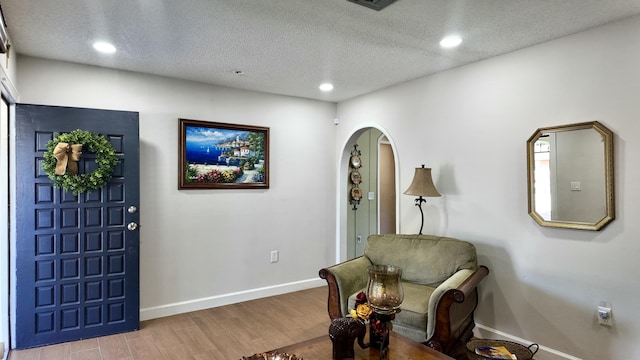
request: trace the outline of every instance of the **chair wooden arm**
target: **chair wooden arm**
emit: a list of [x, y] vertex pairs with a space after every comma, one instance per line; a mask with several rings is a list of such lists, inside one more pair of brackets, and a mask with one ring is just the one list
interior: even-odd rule
[[352, 294], [366, 286], [368, 277], [366, 269], [372, 264], [366, 257], [362, 256], [327, 268], [320, 269], [319, 274], [320, 278], [325, 279], [328, 285], [328, 312], [331, 319], [333, 319], [346, 316], [348, 297]]
[[340, 295], [338, 289], [337, 283], [334, 275], [325, 268], [324, 268], [319, 271], [319, 276], [327, 281], [328, 287], [328, 301], [327, 303], [328, 313], [331, 320], [341, 317], [340, 302]]
[[464, 296], [468, 295], [472, 291], [476, 289], [481, 280], [489, 274], [489, 271], [487, 267], [482, 265], [468, 278], [457, 288], [462, 292]]
[[433, 335], [425, 344], [441, 352], [448, 354], [452, 353], [471, 336], [475, 323], [473, 318], [473, 314], [477, 304], [477, 286], [482, 279], [488, 275], [489, 271], [486, 266], [481, 266], [456, 288], [447, 290], [441, 298], [436, 308], [436, 314], [435, 327]]

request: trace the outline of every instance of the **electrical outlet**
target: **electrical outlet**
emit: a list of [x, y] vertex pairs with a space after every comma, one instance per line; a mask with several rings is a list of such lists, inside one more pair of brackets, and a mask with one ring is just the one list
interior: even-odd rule
[[356, 241], [358, 244], [362, 243], [362, 235], [357, 235], [356, 240]]
[[613, 320], [612, 316], [611, 307], [600, 305], [602, 306], [598, 306], [597, 314], [598, 316], [599, 324], [601, 325], [608, 326], [612, 326], [613, 324]]
[[270, 259], [271, 263], [274, 263], [279, 261], [279, 252], [276, 250], [272, 251], [271, 250], [271, 255]]

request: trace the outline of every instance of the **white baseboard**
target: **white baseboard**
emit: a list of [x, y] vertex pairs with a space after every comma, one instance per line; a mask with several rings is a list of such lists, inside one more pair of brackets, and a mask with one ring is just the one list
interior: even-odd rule
[[259, 288], [247, 290], [239, 292], [225, 294], [204, 298], [140, 309], [140, 319], [141, 321], [195, 311], [227, 305], [235, 303], [288, 293], [326, 285], [325, 281], [321, 279], [310, 279], [301, 281], [294, 282]]
[[[484, 339], [495, 339], [511, 341], [527, 346], [534, 343], [534, 341], [526, 340], [480, 324], [476, 324], [474, 331], [474, 336]], [[539, 344], [539, 349], [533, 358], [536, 360], [583, 360], [579, 358]]]

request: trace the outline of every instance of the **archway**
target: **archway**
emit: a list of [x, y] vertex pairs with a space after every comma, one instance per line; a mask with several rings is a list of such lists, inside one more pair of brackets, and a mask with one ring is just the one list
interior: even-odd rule
[[[377, 125], [368, 125], [354, 130], [344, 145], [338, 163], [337, 198], [336, 262], [340, 262], [359, 255], [358, 251], [362, 251], [366, 242], [366, 237], [372, 233], [378, 233], [380, 229], [380, 194], [385, 192], [379, 186], [380, 161], [378, 147], [383, 146], [388, 148], [391, 154], [386, 155], [392, 158], [382, 159], [383, 166], [392, 167], [393, 175], [391, 180], [393, 195], [392, 201], [394, 209], [390, 212], [394, 218], [392, 221], [394, 232], [400, 233], [399, 193], [399, 163], [396, 146], [388, 132], [383, 128]], [[375, 184], [368, 183], [357, 211], [353, 207], [349, 202], [351, 186], [349, 160], [355, 144], [363, 153], [364, 164], [362, 170], [367, 172], [362, 176], [375, 180]], [[353, 222], [357, 212], [366, 209], [367, 213], [364, 217], [376, 217], [375, 226], [365, 220], [367, 224], [358, 228]], [[383, 200], [389, 201], [388, 197], [382, 196]], [[360, 235], [361, 243], [356, 241]], [[376, 147], [375, 151], [371, 151], [371, 147]], [[371, 157], [371, 153], [375, 154], [375, 159]], [[391, 170], [382, 170], [387, 173]], [[363, 215], [362, 211], [358, 216]], [[364, 142], [369, 142], [365, 146]]]

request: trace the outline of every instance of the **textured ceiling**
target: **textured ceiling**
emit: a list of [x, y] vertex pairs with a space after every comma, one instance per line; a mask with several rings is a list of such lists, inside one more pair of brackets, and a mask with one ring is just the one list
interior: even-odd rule
[[[399, 0], [380, 12], [343, 0], [7, 0], [0, 0], [13, 49], [20, 54], [160, 75], [264, 92], [337, 102], [406, 81], [557, 38], [640, 13], [640, 0]], [[465, 40], [458, 49], [441, 49], [438, 43], [443, 36], [452, 33], [460, 34]], [[96, 53], [91, 46], [95, 40], [108, 40], [118, 48], [117, 53], [107, 56]], [[336, 87], [332, 93], [319, 92], [318, 84], [331, 81]]]

